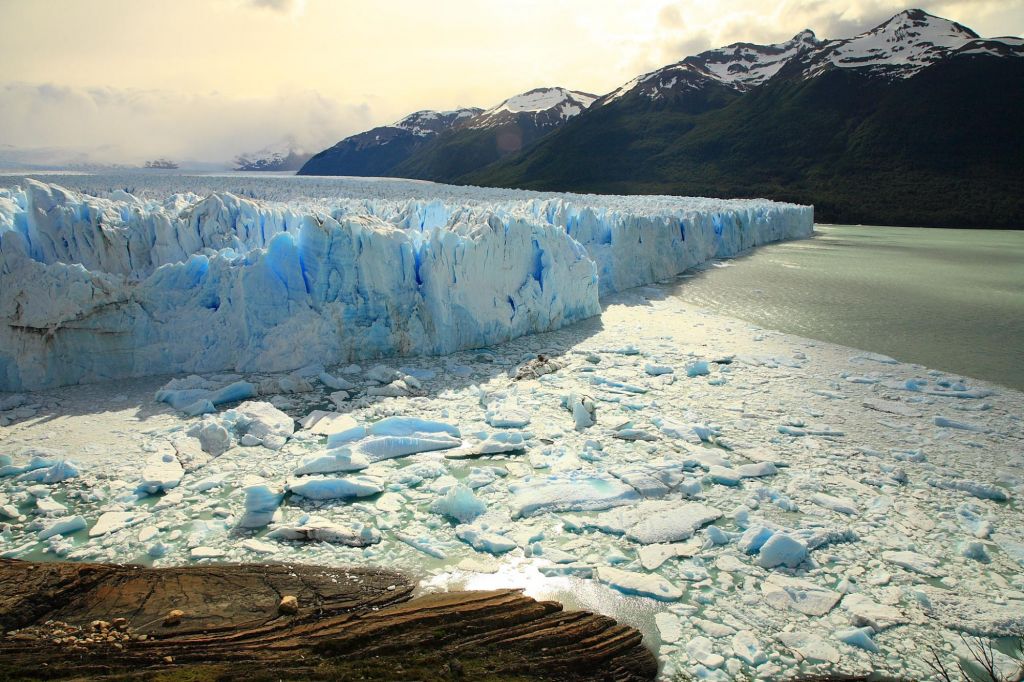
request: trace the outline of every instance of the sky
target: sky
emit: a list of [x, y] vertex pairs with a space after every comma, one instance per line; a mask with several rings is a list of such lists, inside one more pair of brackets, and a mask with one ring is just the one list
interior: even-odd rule
[[[512, 95], [540, 86], [561, 86], [602, 95], [638, 75], [700, 51], [738, 41], [780, 42], [809, 27], [821, 38], [847, 37], [877, 25], [908, 5], [885, 0], [308, 0], [0, 0], [0, 153], [29, 149], [36, 157], [74, 153], [80, 161], [136, 163], [162, 155], [180, 161], [225, 162], [237, 155], [290, 139], [314, 152], [348, 135], [392, 122], [415, 110], [495, 105]], [[1024, 0], [940, 0], [917, 6], [966, 25], [986, 37], [1024, 34]]]

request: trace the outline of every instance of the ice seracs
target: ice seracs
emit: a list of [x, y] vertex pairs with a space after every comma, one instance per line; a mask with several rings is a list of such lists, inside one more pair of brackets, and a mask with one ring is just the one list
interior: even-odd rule
[[[445, 353], [559, 328], [600, 312], [599, 296], [672, 276], [716, 256], [726, 256], [765, 242], [810, 235], [812, 209], [763, 201], [535, 194], [438, 186], [433, 199], [417, 198], [423, 186], [392, 181], [394, 196], [375, 199], [373, 183], [334, 181], [343, 196], [328, 202], [304, 197], [300, 185], [292, 202], [246, 199], [221, 190], [146, 201], [114, 194], [105, 199], [26, 178], [0, 228], [0, 282], [9, 294], [0, 306], [0, 390], [16, 390], [171, 372], [278, 371], [384, 355]], [[210, 413], [219, 403], [255, 398], [258, 387], [243, 381], [220, 386], [190, 379], [171, 382], [158, 397], [191, 415]], [[416, 390], [407, 377], [395, 377], [387, 385], [368, 389], [383, 395], [412, 395]], [[45, 344], [34, 330], [48, 330]]]

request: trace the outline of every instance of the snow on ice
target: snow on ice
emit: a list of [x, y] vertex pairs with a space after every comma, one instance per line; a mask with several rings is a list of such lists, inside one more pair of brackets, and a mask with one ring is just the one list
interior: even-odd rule
[[[585, 605], [642, 628], [666, 675], [723, 680], [879, 672], [902, 680], [927, 678], [924, 660], [907, 654], [936, 646], [955, 666], [960, 632], [998, 638], [1024, 628], [1024, 395], [881, 356], [776, 333], [689, 307], [672, 294], [679, 282], [654, 283], [699, 262], [767, 240], [802, 235], [803, 209], [764, 204], [542, 195], [379, 181], [186, 178], [176, 197], [165, 187], [129, 186], [84, 175], [77, 184], [94, 198], [42, 184], [8, 192], [0, 210], [1, 284], [33, 282], [0, 305], [34, 329], [52, 330], [52, 355], [41, 355], [36, 331], [9, 330], [0, 347], [7, 425], [0, 426], [0, 556], [175, 565], [221, 561], [385, 566], [421, 576], [424, 589], [518, 587], [535, 597]], [[495, 273], [513, 296], [497, 296], [484, 280]], [[118, 383], [25, 390], [112, 377]], [[180, 376], [137, 378], [149, 364]], [[567, 324], [596, 312], [603, 293], [601, 319]]]

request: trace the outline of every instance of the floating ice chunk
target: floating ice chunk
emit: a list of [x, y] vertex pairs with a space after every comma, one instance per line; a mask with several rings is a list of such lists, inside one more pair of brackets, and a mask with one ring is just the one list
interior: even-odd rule
[[690, 622], [710, 637], [720, 638], [729, 636], [736, 633], [736, 629], [726, 624], [720, 622], [707, 620], [700, 618], [695, 618]]
[[734, 654], [749, 665], [757, 666], [767, 661], [768, 657], [761, 644], [753, 632], [749, 630], [740, 630], [732, 637], [732, 649]]
[[942, 416], [935, 416], [933, 421], [936, 426], [981, 433], [988, 433], [992, 430], [976, 424], [950, 419]]
[[374, 477], [364, 476], [354, 476], [346, 478], [329, 477], [305, 478], [287, 483], [288, 490], [294, 494], [311, 499], [322, 500], [355, 498], [371, 496], [383, 492], [383, 480]]
[[268, 402], [256, 401], [248, 401], [225, 413], [223, 417], [226, 421], [233, 422], [234, 428], [240, 437], [250, 436], [265, 447], [274, 450], [279, 450], [294, 433], [295, 422], [292, 418]]
[[964, 492], [978, 498], [1004, 502], [1010, 499], [1007, 491], [999, 487], [970, 480], [958, 479], [957, 480], [930, 478], [927, 483], [935, 487], [950, 490], [956, 490]]
[[356, 388], [356, 385], [351, 382], [339, 377], [335, 377], [324, 371], [323, 371], [318, 374], [318, 378], [322, 384], [335, 391], [350, 391]]
[[773, 573], [762, 582], [761, 589], [764, 594], [766, 603], [771, 607], [779, 609], [788, 608], [810, 616], [822, 616], [831, 611], [843, 596], [841, 593], [821, 587], [811, 582], [796, 578], [792, 578]]
[[645, 513], [641, 520], [629, 528], [626, 536], [630, 539], [641, 544], [672, 543], [688, 539], [700, 528], [720, 518], [723, 514], [718, 510], [697, 502], [677, 502], [673, 503], [645, 503], [645, 507], [651, 508], [650, 513]]
[[575, 423], [576, 430], [580, 431], [596, 424], [596, 406], [593, 400], [589, 396], [571, 393], [563, 397], [562, 401], [562, 405], [571, 412]]
[[993, 535], [993, 539], [996, 543], [998, 547], [1012, 559], [1024, 566], [1024, 542], [1009, 535], [1001, 533], [997, 533]]
[[430, 556], [440, 559], [446, 559], [447, 555], [442, 549], [437, 546], [436, 540], [426, 535], [422, 535], [417, 537], [410, 534], [399, 532], [395, 532], [395, 537], [413, 548]]
[[682, 557], [686, 558], [696, 556], [700, 551], [702, 542], [692, 541], [687, 543], [669, 544], [653, 544], [641, 546], [637, 551], [638, 557], [644, 569], [649, 570], [656, 570], [669, 559]]
[[721, 485], [732, 486], [736, 486], [740, 485], [743, 476], [737, 470], [716, 465], [712, 465], [708, 470], [708, 478], [713, 482]]
[[777, 474], [778, 470], [775, 464], [769, 461], [760, 462], [740, 465], [735, 468], [735, 472], [742, 478], [749, 478], [773, 476]]
[[76, 464], [69, 460], [63, 460], [44, 470], [44, 473], [37, 479], [45, 484], [50, 484], [64, 481], [79, 476], [80, 472]]
[[226, 553], [223, 549], [206, 546], [199, 546], [191, 549], [190, 552], [190, 556], [193, 560], [212, 559], [224, 557]]
[[933, 558], [929, 557], [910, 551], [884, 551], [882, 555], [883, 560], [906, 569], [912, 572], [917, 573], [931, 577], [940, 577], [944, 575], [939, 569], [940, 562]]
[[538, 567], [538, 571], [543, 575], [547, 577], [559, 577], [572, 576], [587, 579], [593, 578], [594, 569], [590, 565], [574, 562], [574, 563], [550, 565]]
[[811, 498], [812, 502], [822, 507], [841, 513], [849, 515], [857, 515], [860, 513], [855, 503], [851, 499], [838, 497], [823, 493], [815, 493]]
[[369, 433], [378, 436], [409, 436], [428, 433], [444, 433], [457, 438], [462, 435], [458, 427], [447, 423], [406, 416], [393, 416], [375, 422], [369, 426]]
[[808, 557], [808, 550], [806, 545], [802, 540], [785, 533], [776, 533], [769, 538], [760, 549], [757, 561], [759, 565], [765, 568], [772, 568], [783, 565], [789, 568], [795, 568]]
[[142, 477], [136, 489], [141, 493], [155, 494], [161, 491], [165, 492], [178, 486], [185, 471], [174, 454], [166, 453], [153, 455], [148, 461], [142, 472]]
[[245, 487], [245, 512], [237, 525], [244, 528], [259, 528], [269, 525], [272, 521], [284, 497], [284, 490], [280, 487], [264, 483], [256, 483]]
[[737, 548], [741, 551], [747, 554], [755, 554], [760, 552], [763, 547], [775, 533], [775, 530], [762, 525], [755, 525], [746, 529], [737, 542]]
[[1024, 625], [1024, 599], [1008, 599], [1004, 596], [998, 601], [987, 599], [978, 594], [940, 588], [930, 585], [920, 585], [915, 588], [917, 599], [926, 615], [950, 629], [983, 637], [1019, 637]]
[[473, 494], [472, 490], [463, 485], [458, 485], [449, 489], [445, 496], [438, 499], [431, 506], [431, 511], [445, 515], [463, 524], [468, 524], [486, 511], [486, 505]]
[[595, 375], [590, 377], [590, 383], [599, 386], [605, 386], [620, 390], [628, 393], [641, 394], [647, 393], [648, 389], [643, 387]]
[[514, 549], [518, 546], [513, 540], [493, 532], [489, 532], [478, 526], [470, 525], [458, 525], [456, 529], [456, 536], [479, 552], [486, 552], [497, 555]]
[[90, 537], [96, 537], [120, 530], [126, 527], [139, 515], [134, 512], [114, 511], [110, 511], [102, 514], [88, 533]]
[[872, 653], [879, 653], [879, 648], [872, 638], [874, 632], [871, 627], [860, 627], [854, 628], [839, 630], [834, 633], [836, 639], [846, 644], [857, 647]]
[[686, 375], [691, 378], [710, 374], [710, 369], [708, 361], [701, 359], [700, 359], [689, 362], [685, 367]]
[[497, 454], [515, 453], [524, 451], [527, 447], [526, 438], [522, 432], [510, 431], [492, 433], [484, 440], [478, 443], [464, 446], [456, 449], [447, 450], [444, 455], [448, 458], [466, 458]]
[[35, 499], [35, 506], [39, 513], [46, 514], [50, 514], [63, 513], [67, 511], [67, 507], [64, 505], [49, 497], [40, 497]]
[[702, 636], [696, 636], [687, 643], [685, 648], [688, 655], [694, 662], [709, 669], [716, 669], [722, 666], [725, 661], [724, 657], [714, 652], [714, 645], [712, 641], [706, 637]]
[[528, 412], [519, 407], [518, 403], [507, 401], [500, 401], [491, 404], [488, 408], [485, 415], [485, 421], [491, 426], [495, 428], [522, 428], [530, 423], [530, 416]]
[[817, 635], [802, 631], [779, 632], [777, 639], [784, 645], [797, 654], [800, 659], [815, 663], [839, 663], [841, 656], [837, 649]]
[[355, 419], [348, 415], [340, 414], [336, 412], [320, 410], [314, 410], [300, 421], [300, 426], [316, 435], [330, 436], [347, 432], [359, 426]]
[[304, 460], [301, 466], [296, 469], [293, 473], [297, 476], [313, 474], [321, 474], [357, 471], [367, 468], [370, 464], [369, 459], [359, 451], [344, 447], [329, 450], [323, 455], [311, 457]]
[[653, 376], [657, 376], [674, 373], [674, 370], [671, 366], [652, 363], [648, 363], [643, 367], [646, 373]]
[[898, 607], [880, 604], [863, 594], [856, 593], [846, 595], [842, 602], [842, 607], [850, 613], [853, 624], [857, 626], [868, 626], [876, 632], [880, 632], [888, 628], [910, 622], [909, 618]]
[[269, 555], [276, 554], [280, 548], [272, 544], [261, 541], [254, 538], [250, 538], [240, 543], [240, 546], [245, 549], [260, 554]]
[[315, 541], [339, 544], [356, 547], [363, 547], [378, 543], [381, 539], [380, 532], [375, 528], [356, 523], [345, 526], [321, 519], [310, 518], [304, 524], [278, 526], [266, 534], [265, 538], [290, 541]]
[[229, 431], [220, 424], [213, 421], [205, 421], [194, 426], [187, 432], [196, 438], [200, 441], [201, 449], [216, 458], [231, 447], [232, 437]]
[[660, 576], [627, 571], [609, 567], [598, 567], [597, 572], [598, 580], [624, 593], [649, 597], [662, 601], [676, 601], [682, 596], [683, 590]]
[[368, 435], [368, 431], [366, 427], [357, 423], [349, 427], [334, 433], [328, 435], [327, 448], [335, 448], [342, 445], [363, 439]]
[[972, 535], [977, 538], [982, 539], [987, 538], [992, 533], [993, 527], [991, 520], [982, 516], [982, 510], [974, 504], [968, 503], [963, 503], [957, 507], [956, 513], [958, 522]]
[[670, 644], [679, 640], [682, 636], [682, 626], [678, 616], [667, 612], [660, 612], [655, 614], [655, 622], [662, 641]]
[[42, 530], [38, 531], [37, 536], [38, 540], [45, 540], [52, 537], [60, 535], [67, 535], [84, 529], [88, 526], [86, 520], [80, 515], [58, 518], [47, 523]]
[[258, 389], [253, 383], [239, 381], [216, 390], [202, 389], [182, 389], [178, 390], [165, 388], [157, 391], [154, 399], [158, 402], [165, 402], [175, 409], [181, 411], [199, 401], [208, 401], [214, 405], [230, 402], [234, 402], [254, 398], [258, 395]]
[[462, 444], [461, 438], [451, 436], [446, 433], [419, 433], [412, 435], [388, 436], [368, 439], [360, 442], [356, 448], [357, 452], [367, 458], [371, 463], [405, 456], [422, 452], [450, 449], [458, 447]]
[[528, 478], [509, 486], [512, 496], [510, 504], [513, 518], [527, 517], [541, 512], [552, 511], [597, 511], [634, 503], [641, 499], [639, 494], [631, 487], [606, 474], [589, 474], [581, 472], [568, 472], [546, 478]]

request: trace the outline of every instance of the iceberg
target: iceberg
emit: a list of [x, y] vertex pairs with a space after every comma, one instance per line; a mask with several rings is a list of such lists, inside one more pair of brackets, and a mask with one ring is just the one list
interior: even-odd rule
[[[76, 189], [24, 178], [10, 191], [0, 226], [0, 391], [16, 391], [168, 373], [279, 372], [393, 355], [441, 354], [499, 343], [522, 335], [554, 330], [600, 312], [599, 296], [672, 277], [695, 265], [773, 241], [810, 236], [813, 208], [767, 201], [551, 194], [388, 181], [244, 180], [260, 190], [260, 199], [238, 196], [238, 178], [132, 178], [143, 199], [105, 185], [103, 176], [61, 179]], [[233, 385], [211, 392], [208, 388], [169, 390], [158, 398], [191, 415], [207, 412], [218, 403], [255, 397], [251, 386]], [[343, 385], [326, 374], [319, 377], [330, 385]]]

